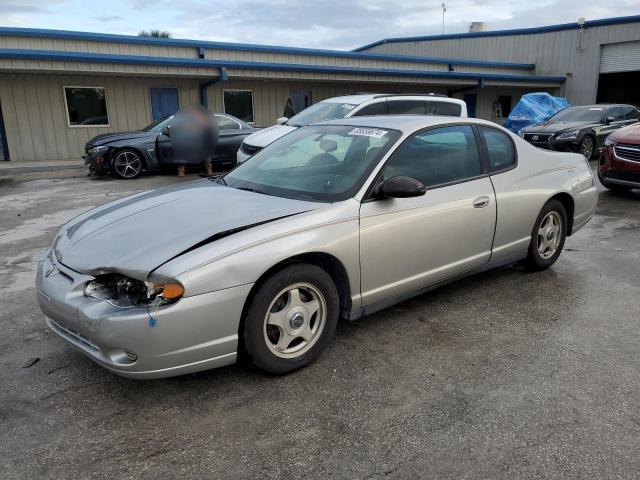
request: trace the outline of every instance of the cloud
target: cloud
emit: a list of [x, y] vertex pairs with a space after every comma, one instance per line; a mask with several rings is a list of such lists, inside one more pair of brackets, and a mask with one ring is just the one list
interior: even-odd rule
[[[106, 11], [104, 6], [82, 0], [49, 0], [45, 2], [33, 0], [0, 0], [0, 23], [19, 26], [36, 25], [42, 28], [75, 29], [81, 24], [86, 29], [115, 33], [136, 34], [142, 27], [170, 31], [174, 38], [185, 38], [235, 42], [343, 49], [350, 49], [385, 38], [440, 34], [442, 30], [441, 0], [271, 0], [267, 2], [261, 0], [111, 0]], [[448, 4], [445, 19], [445, 33], [466, 32], [471, 21], [485, 21], [490, 30], [532, 27], [559, 23], [574, 22], [580, 17], [591, 19], [627, 15], [640, 14], [640, 0], [537, 0], [443, 0]]]
[[95, 20], [103, 22], [109, 22], [113, 21], [122, 20], [124, 19], [124, 17], [120, 15], [100, 15], [102, 16], [98, 16], [90, 17], [94, 20]]

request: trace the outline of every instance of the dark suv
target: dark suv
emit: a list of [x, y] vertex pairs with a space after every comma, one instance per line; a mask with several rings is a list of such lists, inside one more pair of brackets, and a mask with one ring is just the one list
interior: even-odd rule
[[598, 104], [594, 105], [569, 107], [558, 112], [542, 123], [528, 126], [519, 131], [519, 135], [533, 145], [541, 148], [562, 151], [580, 152], [588, 159], [592, 158], [596, 152], [600, 151], [608, 135], [621, 128], [640, 120], [640, 111], [632, 105], [618, 104]]

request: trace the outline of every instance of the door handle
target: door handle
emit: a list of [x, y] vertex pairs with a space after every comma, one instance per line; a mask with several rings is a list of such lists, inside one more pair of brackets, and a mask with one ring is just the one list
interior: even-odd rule
[[476, 208], [483, 208], [489, 205], [491, 199], [487, 196], [483, 196], [476, 198], [473, 202], [473, 206]]

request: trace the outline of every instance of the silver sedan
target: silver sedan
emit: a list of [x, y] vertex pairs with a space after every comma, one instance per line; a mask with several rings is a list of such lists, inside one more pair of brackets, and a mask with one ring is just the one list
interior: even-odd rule
[[518, 262], [531, 271], [549, 268], [561, 253], [565, 239], [583, 227], [594, 213], [598, 195], [591, 168], [582, 155], [541, 151], [497, 125], [482, 120], [411, 116], [407, 117], [365, 117], [327, 122], [301, 128], [273, 143], [227, 175], [141, 193], [112, 202], [78, 216], [63, 227], [38, 267], [36, 293], [47, 323], [54, 332], [100, 364], [119, 375], [137, 378], [167, 377], [231, 364], [241, 353], [266, 372], [281, 374], [302, 367], [315, 360], [331, 341], [339, 318], [356, 319], [446, 283], [487, 269]]

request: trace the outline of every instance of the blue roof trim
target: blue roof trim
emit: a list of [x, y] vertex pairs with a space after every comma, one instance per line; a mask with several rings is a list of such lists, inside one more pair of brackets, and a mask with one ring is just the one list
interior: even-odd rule
[[432, 63], [477, 66], [531, 70], [535, 68], [535, 64], [445, 58], [353, 52], [353, 51], [330, 50], [279, 46], [233, 43], [179, 39], [169, 39], [86, 32], [9, 27], [0, 27], [0, 36], [13, 36], [72, 40], [95, 41], [115, 43], [144, 44], [162, 46], [201, 48], [207, 48], [236, 51], [240, 50], [271, 53], [295, 54], [376, 60], [401, 61], [416, 63]]
[[527, 75], [504, 74], [446, 71], [431, 71], [400, 69], [351, 67], [259, 62], [178, 58], [106, 54], [17, 49], [0, 49], [0, 58], [9, 59], [56, 61], [74, 61], [88, 63], [105, 63], [184, 67], [207, 68], [225, 68], [322, 73], [338, 73], [389, 76], [416, 77], [499, 80], [512, 81], [522, 81], [540, 83], [560, 83], [566, 81], [565, 77], [547, 77]]
[[[445, 40], [453, 39], [476, 38], [536, 34], [568, 30], [578, 29], [580, 25], [576, 22], [570, 23], [560, 24], [538, 27], [504, 30], [477, 32], [472, 32], [453, 34], [422, 36], [390, 38], [380, 40], [354, 49], [353, 52], [360, 52], [381, 45], [389, 43], [398, 43], [420, 41]], [[585, 28], [603, 26], [640, 22], [640, 15], [633, 16], [617, 17], [586, 21], [584, 25]]]

